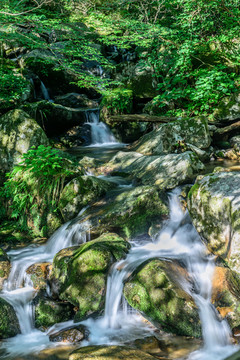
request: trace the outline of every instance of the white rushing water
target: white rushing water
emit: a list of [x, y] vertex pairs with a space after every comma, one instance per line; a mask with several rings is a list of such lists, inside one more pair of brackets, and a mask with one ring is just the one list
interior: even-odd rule
[[114, 136], [111, 131], [105, 123], [99, 121], [99, 114], [94, 111], [89, 110], [86, 113], [87, 120], [86, 123], [91, 126], [91, 146], [104, 146], [108, 145], [119, 144], [115, 137]]
[[46, 87], [42, 81], [41, 80], [40, 87], [41, 91], [44, 99], [46, 100], [50, 100], [50, 96], [48, 91]]
[[[204, 345], [202, 349], [194, 352], [190, 355], [189, 360], [222, 360], [238, 349], [231, 344], [231, 331], [226, 321], [221, 319], [211, 302], [212, 280], [215, 265], [213, 256], [208, 254], [205, 247], [193, 226], [188, 215], [183, 213], [178, 202], [178, 193], [175, 189], [170, 196], [170, 218], [154, 241], [147, 240], [142, 243], [133, 242], [127, 257], [114, 265], [108, 277], [105, 310], [104, 315], [98, 319], [90, 319], [80, 322], [88, 327], [90, 332], [89, 340], [82, 343], [81, 346], [92, 344], [119, 344], [146, 336], [153, 330], [151, 326], [144, 323], [138, 313], [127, 305], [122, 296], [124, 281], [142, 264], [157, 258], [169, 261], [176, 259], [182, 261], [189, 275], [189, 280], [179, 278], [179, 282], [183, 289], [192, 296], [198, 308], [201, 322]], [[45, 333], [34, 329], [34, 316], [31, 301], [36, 294], [26, 271], [31, 264], [51, 261], [56, 253], [61, 249], [84, 242], [89, 239], [88, 234], [89, 225], [86, 221], [81, 224], [77, 222], [71, 226], [67, 223], [57, 230], [45, 245], [37, 247], [32, 245], [24, 249], [15, 250], [9, 252], [12, 262], [12, 270], [1, 296], [14, 306], [19, 320], [22, 334], [6, 341], [2, 344], [2, 349], [6, 348], [6, 355], [0, 356], [2, 358], [8, 359], [24, 354], [38, 352], [47, 347], [53, 347], [59, 345], [55, 343], [50, 343], [48, 335], [75, 324], [71, 321], [54, 325]]]
[[211, 302], [212, 282], [212, 278], [215, 266], [213, 256], [207, 254], [206, 248], [189, 219], [188, 214], [184, 214], [177, 200], [178, 194], [176, 191], [171, 194], [170, 205], [170, 219], [158, 236], [154, 242], [148, 242], [143, 245], [134, 244], [126, 258], [115, 264], [108, 278], [105, 311], [103, 318], [95, 321], [89, 320], [84, 323], [90, 327], [92, 339], [101, 343], [110, 335], [113, 340], [121, 333], [121, 329], [127, 323], [132, 333], [133, 323], [136, 319], [125, 313], [121, 307], [122, 299], [122, 292], [124, 283], [138, 266], [152, 259], [160, 259], [167, 260], [178, 259], [184, 264], [188, 272], [189, 278], [189, 282], [185, 279], [179, 279], [180, 284], [184, 290], [192, 296], [199, 310], [199, 314], [202, 326], [202, 334], [204, 342], [204, 347], [190, 355], [189, 360], [223, 360], [238, 349], [231, 342], [231, 331], [226, 321], [221, 319]]
[[[6, 355], [0, 356], [0, 358], [8, 358], [11, 356], [37, 352], [49, 346], [57, 346], [50, 342], [47, 334], [37, 330], [34, 326], [34, 310], [32, 301], [36, 294], [36, 290], [33, 288], [32, 283], [26, 271], [31, 265], [36, 263], [51, 262], [56, 253], [65, 248], [83, 243], [89, 240], [89, 226], [87, 222], [79, 223], [70, 226], [70, 221], [62, 226], [53, 234], [45, 245], [39, 246], [31, 245], [23, 249], [14, 250], [7, 253], [11, 259], [11, 271], [8, 280], [5, 282], [1, 297], [8, 301], [14, 308], [19, 321], [21, 334], [4, 342], [2, 347], [6, 349]], [[80, 215], [86, 209], [83, 209]]]

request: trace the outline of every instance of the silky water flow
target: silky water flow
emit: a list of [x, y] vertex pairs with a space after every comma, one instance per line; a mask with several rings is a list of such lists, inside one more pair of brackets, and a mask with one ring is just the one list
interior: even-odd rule
[[[189, 360], [221, 360], [239, 349], [231, 343], [231, 331], [226, 321], [221, 319], [211, 302], [212, 280], [215, 265], [213, 256], [207, 253], [206, 248], [192, 224], [187, 213], [183, 212], [178, 201], [179, 190], [174, 190], [170, 195], [170, 218], [163, 227], [156, 239], [139, 243], [133, 241], [131, 249], [125, 259], [115, 264], [110, 272], [107, 282], [107, 289], [104, 315], [97, 319], [90, 318], [80, 323], [87, 325], [90, 332], [89, 340], [82, 343], [81, 346], [92, 344], [117, 344], [147, 336], [151, 333], [152, 328], [143, 322], [141, 316], [135, 311], [129, 308], [122, 296], [124, 283], [140, 265], [157, 258], [168, 261], [176, 259], [181, 261], [188, 273], [189, 280], [180, 279], [180, 285], [194, 300], [198, 308], [202, 327], [202, 333], [204, 344], [203, 348], [190, 354]], [[30, 246], [24, 249], [10, 251], [9, 255], [12, 260], [12, 270], [1, 294], [15, 309], [21, 326], [21, 334], [13, 338], [3, 341], [1, 349], [3, 354], [0, 358], [12, 358], [16, 355], [37, 352], [45, 348], [59, 345], [49, 342], [48, 335], [73, 325], [73, 321], [57, 324], [44, 333], [34, 329], [34, 312], [32, 301], [35, 293], [30, 280], [26, 273], [26, 269], [32, 264], [42, 262], [51, 261], [56, 253], [64, 248], [82, 243], [88, 239], [89, 224], [83, 221], [82, 223], [67, 223], [57, 230], [45, 245], [36, 247]]]
[[96, 112], [90, 110], [86, 112], [87, 121], [86, 122], [91, 128], [91, 146], [95, 146], [110, 145], [118, 144], [118, 142], [107, 125], [99, 120], [99, 112]]

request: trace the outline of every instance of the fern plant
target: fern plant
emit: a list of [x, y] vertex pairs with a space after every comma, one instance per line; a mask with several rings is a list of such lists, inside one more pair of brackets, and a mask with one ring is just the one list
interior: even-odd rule
[[38, 148], [32, 147], [27, 153], [23, 155], [23, 159], [19, 165], [15, 167], [11, 172], [7, 174], [7, 180], [4, 184], [0, 194], [4, 198], [7, 205], [7, 210], [10, 217], [15, 218], [23, 230], [28, 230], [30, 226], [41, 233], [41, 229], [44, 225], [48, 213], [57, 212], [59, 199], [67, 178], [73, 175], [76, 171], [73, 161], [62, 153], [55, 149], [53, 149], [49, 146], [45, 147], [41, 144]]

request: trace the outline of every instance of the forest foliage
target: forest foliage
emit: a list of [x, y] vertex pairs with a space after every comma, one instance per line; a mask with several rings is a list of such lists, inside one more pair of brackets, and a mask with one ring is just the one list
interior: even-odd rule
[[[189, 115], [206, 114], [210, 115], [223, 97], [238, 91], [240, 78], [239, 70], [240, 60], [240, 40], [239, 36], [240, 18], [240, 5], [238, 0], [101, 0], [2, 0], [0, 11], [0, 23], [1, 59], [0, 72], [2, 77], [0, 95], [2, 102], [14, 102], [26, 85], [24, 78], [24, 69], [12, 69], [13, 65], [4, 59], [7, 46], [34, 49], [41, 48], [48, 49], [54, 53], [54, 48], [49, 45], [49, 36], [57, 36], [65, 45], [57, 51], [63, 55], [58, 57], [58, 63], [54, 65], [54, 72], [63, 68], [76, 74], [76, 84], [80, 87], [94, 87], [100, 93], [108, 92], [112, 89], [121, 88], [122, 84], [109, 78], [103, 78], [84, 72], [81, 66], [86, 60], [97, 61], [103, 69], [114, 69], [116, 64], [104, 55], [102, 48], [111, 46], [134, 52], [140, 56], [144, 64], [151, 67], [158, 94], [153, 101], [161, 114]], [[92, 31], [81, 31], [83, 24]], [[94, 46], [92, 43], [102, 45], [102, 47]]]

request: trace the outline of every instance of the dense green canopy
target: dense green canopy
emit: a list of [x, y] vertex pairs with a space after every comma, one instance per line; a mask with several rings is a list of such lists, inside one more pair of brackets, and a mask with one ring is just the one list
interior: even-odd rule
[[[6, 102], [14, 102], [19, 98], [21, 90], [26, 85], [24, 81], [24, 69], [16, 69], [12, 61], [3, 58], [6, 44], [25, 47], [29, 49], [44, 48], [54, 52], [54, 48], [49, 46], [47, 34], [51, 33], [52, 38], [61, 31], [62, 47], [56, 50], [65, 56], [58, 56], [58, 64], [54, 64], [54, 72], [64, 68], [76, 74], [76, 84], [80, 87], [95, 87], [100, 93], [109, 89], [122, 85], [108, 78], [101, 79], [97, 76], [81, 71], [81, 65], [86, 59], [95, 60], [105, 69], [114, 69], [115, 63], [105, 56], [100, 47], [93, 46], [92, 42], [109, 46], [115, 46], [119, 49], [129, 49], [141, 54], [143, 66], [151, 66], [158, 93], [154, 100], [161, 114], [172, 113], [177, 115], [205, 113], [210, 114], [221, 98], [238, 90], [239, 85], [240, 45], [239, 33], [240, 5], [238, 0], [101, 0], [22, 0], [2, 0], [0, 15], [0, 37], [2, 48], [0, 98]], [[85, 25], [92, 30], [90, 32], [78, 30]], [[37, 63], [38, 72], [44, 71], [44, 67]], [[48, 66], [52, 65], [48, 58]]]

